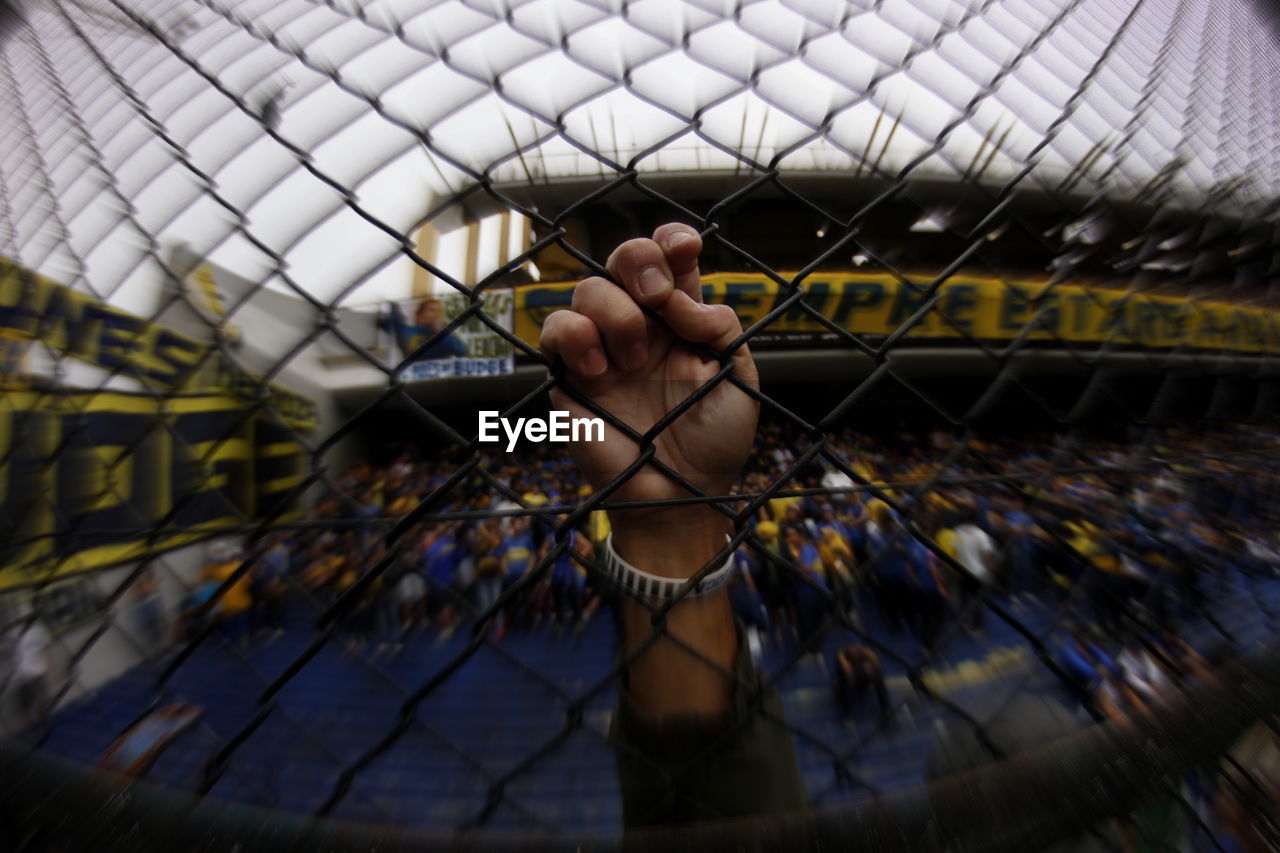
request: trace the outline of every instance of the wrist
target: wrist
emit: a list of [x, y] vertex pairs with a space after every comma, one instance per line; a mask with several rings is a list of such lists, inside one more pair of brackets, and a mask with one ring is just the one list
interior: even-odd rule
[[631, 516], [625, 511], [610, 512], [610, 520], [614, 548], [620, 557], [644, 572], [664, 577], [689, 578], [710, 562], [725, 548], [727, 535], [732, 531], [731, 519], [707, 507], [696, 507], [660, 516], [648, 515], [642, 518]]

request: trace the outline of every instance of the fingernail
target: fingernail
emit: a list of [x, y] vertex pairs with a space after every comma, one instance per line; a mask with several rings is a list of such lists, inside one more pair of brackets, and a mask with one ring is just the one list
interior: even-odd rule
[[647, 363], [648, 357], [648, 348], [646, 344], [637, 342], [628, 349], [626, 355], [626, 368], [629, 370], [635, 370], [641, 368]]
[[584, 375], [592, 376], [596, 376], [603, 373], [607, 368], [607, 360], [602, 350], [598, 347], [591, 347], [584, 355], [582, 361], [582, 371]]
[[661, 292], [672, 284], [662, 270], [655, 266], [650, 266], [642, 270], [638, 277], [639, 288], [642, 295], [654, 295]]
[[687, 232], [680, 231], [672, 234], [666, 241], [666, 247], [668, 250], [673, 249], [691, 239], [692, 235]]

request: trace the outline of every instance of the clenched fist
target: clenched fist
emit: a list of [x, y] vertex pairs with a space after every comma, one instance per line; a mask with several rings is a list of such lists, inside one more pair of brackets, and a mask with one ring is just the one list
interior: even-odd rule
[[[694, 349], [697, 343], [721, 350], [743, 333], [739, 319], [731, 306], [703, 304], [698, 258], [703, 242], [695, 229], [675, 222], [657, 228], [651, 239], [633, 239], [619, 246], [608, 259], [607, 270], [626, 290], [600, 277], [585, 278], [574, 290], [571, 309], [553, 312], [544, 323], [540, 346], [548, 357], [560, 356], [566, 365], [568, 383], [639, 433], [643, 434], [721, 369]], [[757, 423], [759, 404], [736, 386], [724, 380], [654, 439], [656, 457], [708, 494], [727, 494], [750, 450]], [[728, 520], [707, 505], [610, 512], [618, 553], [651, 563], [649, 570], [677, 577], [666, 557], [685, 545], [703, 554], [703, 542], [722, 548]], [[604, 442], [576, 442], [570, 449], [581, 472], [598, 489], [606, 486], [641, 453], [636, 442], [606, 423]], [[611, 496], [610, 502], [688, 497], [691, 493], [654, 467], [645, 466]], [[758, 387], [758, 374], [746, 345], [732, 354], [734, 373], [752, 387]], [[552, 392], [552, 405], [577, 417], [595, 416], [558, 388]], [[640, 306], [653, 310], [664, 322], [646, 318]], [[674, 547], [653, 548], [653, 536]], [[699, 567], [683, 567], [686, 575]]]

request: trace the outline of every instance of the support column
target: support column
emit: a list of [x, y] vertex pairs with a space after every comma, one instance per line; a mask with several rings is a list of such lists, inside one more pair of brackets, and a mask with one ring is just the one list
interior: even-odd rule
[[[420, 258], [433, 264], [437, 263], [437, 249], [439, 233], [432, 223], [428, 222], [419, 230], [415, 246], [415, 252]], [[420, 266], [414, 265], [411, 286], [411, 296], [416, 299], [424, 298], [433, 292], [436, 277]]]

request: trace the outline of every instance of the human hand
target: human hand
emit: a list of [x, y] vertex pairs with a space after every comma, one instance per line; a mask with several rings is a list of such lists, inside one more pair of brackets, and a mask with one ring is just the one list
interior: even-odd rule
[[[743, 333], [735, 311], [729, 306], [703, 304], [697, 258], [703, 243], [694, 228], [673, 222], [658, 228], [651, 239], [633, 239], [619, 246], [608, 259], [607, 269], [625, 290], [600, 277], [588, 277], [575, 287], [571, 309], [553, 312], [544, 323], [540, 345], [545, 355], [564, 359], [567, 381], [579, 392], [641, 434], [645, 432], [718, 372], [721, 366], [696, 352], [695, 343], [721, 350]], [[727, 494], [751, 448], [758, 415], [758, 402], [725, 380], [653, 439], [657, 458], [707, 494]], [[722, 547], [729, 520], [708, 505], [610, 512], [616, 547], [625, 558], [650, 563], [650, 571], [661, 571], [676, 559], [687, 568], [699, 558], [708, 559]], [[638, 444], [606, 422], [603, 442], [577, 442], [569, 448], [583, 476], [597, 489], [605, 487], [640, 455]], [[645, 466], [610, 496], [610, 502], [657, 500], [690, 496], [690, 492], [653, 466]], [[758, 387], [758, 374], [745, 344], [732, 355], [734, 373], [752, 388]], [[551, 394], [553, 408], [569, 411], [572, 418], [596, 416], [557, 387]], [[640, 306], [654, 310], [665, 322], [646, 318]]]

